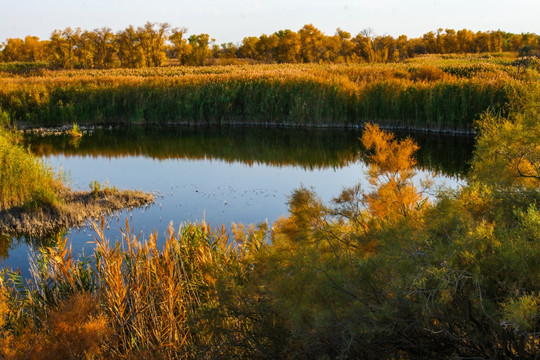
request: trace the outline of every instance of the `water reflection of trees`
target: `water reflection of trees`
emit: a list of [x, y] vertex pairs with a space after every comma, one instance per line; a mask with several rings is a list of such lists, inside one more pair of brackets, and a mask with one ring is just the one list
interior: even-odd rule
[[[85, 135], [75, 147], [70, 136], [27, 136], [27, 142], [37, 155], [62, 155], [121, 157], [128, 156], [144, 156], [156, 159], [216, 159], [229, 162], [242, 162], [250, 165], [260, 163], [275, 166], [299, 166], [306, 169], [337, 168], [346, 166], [359, 158], [363, 159], [363, 148], [358, 140], [362, 130], [349, 129], [291, 128], [230, 126], [214, 127], [184, 127], [133, 127], [113, 129], [98, 129], [87, 135]], [[473, 141], [471, 137], [419, 133], [411, 135], [421, 148], [417, 153], [418, 166], [425, 170], [436, 171], [449, 176], [461, 176], [467, 171], [473, 148]], [[398, 133], [397, 137], [406, 137], [407, 133]]]

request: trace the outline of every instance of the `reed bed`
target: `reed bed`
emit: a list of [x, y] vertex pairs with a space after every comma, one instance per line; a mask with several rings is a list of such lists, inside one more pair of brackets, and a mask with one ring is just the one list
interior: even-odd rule
[[56, 190], [62, 186], [60, 181], [49, 166], [33, 156], [30, 151], [17, 144], [17, 135], [0, 127], [0, 210], [6, 209], [15, 206], [25, 206], [29, 208], [36, 208], [45, 205], [51, 205], [57, 202]]
[[476, 58], [453, 59], [431, 58], [403, 63], [390, 64], [324, 65], [253, 65], [194, 67], [173, 67], [134, 69], [43, 71], [37, 75], [20, 76], [5, 72], [0, 75], [0, 105], [6, 109], [18, 123], [30, 126], [51, 126], [76, 122], [80, 124], [154, 124], [187, 123], [197, 124], [238, 123], [313, 125], [322, 124], [361, 125], [370, 119], [392, 126], [438, 129], [472, 129], [473, 120], [488, 109], [505, 115], [514, 98], [525, 92], [529, 82], [538, 80], [538, 72], [534, 70], [524, 72], [507, 60]]
[[[126, 358], [178, 359], [192, 357], [196, 345], [204, 343], [204, 335], [195, 330], [204, 327], [198, 322], [205, 309], [217, 301], [216, 284], [217, 275], [228, 271], [245, 269], [240, 260], [241, 251], [233, 247], [224, 228], [212, 229], [206, 222], [183, 225], [176, 233], [171, 225], [163, 246], [157, 246], [157, 234], [152, 234], [144, 242], [135, 234], [127, 220], [121, 241], [112, 244], [103, 235], [104, 223], [102, 218], [101, 224], [94, 224], [96, 232], [94, 257], [75, 260], [67, 243], [67, 238], [58, 237], [56, 246], [44, 249], [35, 255], [32, 267], [32, 280], [26, 284], [15, 271], [2, 279], [0, 308], [25, 309], [19, 313], [6, 314], [13, 324], [27, 324], [29, 331], [43, 331], [54, 334], [56, 328], [52, 324], [65, 321], [59, 334], [62, 340], [46, 337], [43, 344], [33, 344], [35, 340], [26, 334], [18, 333], [18, 340], [28, 347], [20, 349], [18, 355], [24, 354], [31, 357], [51, 356], [50, 348], [57, 347], [71, 358], [85, 358], [99, 355], [108, 358]], [[58, 309], [74, 301], [94, 310], [92, 317], [82, 321], [78, 330], [68, 326], [81, 319], [80, 309], [73, 309], [59, 320]], [[5, 355], [8, 338], [4, 335], [0, 354]], [[96, 339], [95, 343], [89, 344], [87, 339]], [[17, 333], [12, 326], [10, 334]], [[74, 340], [85, 344], [80, 347]]]

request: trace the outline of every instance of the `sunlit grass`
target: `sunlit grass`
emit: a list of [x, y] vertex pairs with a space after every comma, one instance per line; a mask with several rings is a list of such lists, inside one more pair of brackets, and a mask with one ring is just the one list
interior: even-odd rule
[[[207, 223], [183, 225], [176, 233], [171, 225], [163, 246], [157, 246], [157, 234], [152, 234], [144, 242], [131, 229], [127, 220], [121, 241], [112, 243], [103, 234], [103, 219], [100, 226], [95, 224], [96, 236], [96, 249], [90, 266], [89, 259], [75, 260], [66, 238], [58, 238], [56, 246], [42, 249], [35, 257], [32, 269], [32, 281], [22, 287], [22, 278], [15, 271], [3, 279], [0, 288], [0, 322], [9, 317], [12, 322], [6, 326], [8, 330], [0, 334], [0, 355], [5, 355], [9, 351], [5, 347], [15, 339], [19, 342], [19, 355], [26, 353], [38, 357], [49, 353], [53, 348], [61, 353], [71, 350], [75, 353], [70, 356], [80, 356], [89, 351], [95, 355], [155, 358], [185, 358], [191, 354], [196, 343], [204, 341], [204, 335], [193, 330], [198, 327], [190, 323], [204, 307], [217, 300], [215, 286], [217, 276], [240, 266], [238, 252], [230, 245], [228, 236], [224, 229], [211, 229]], [[37, 332], [56, 333], [63, 339], [46, 336], [48, 348], [44, 346], [30, 347]], [[73, 302], [91, 310], [89, 315], [81, 313], [71, 306]], [[17, 332], [16, 326], [27, 323], [27, 333]], [[57, 309], [63, 309], [69, 312], [63, 315]]]
[[0, 128], [0, 210], [23, 205], [29, 209], [36, 208], [46, 205], [53, 205], [58, 201], [56, 193], [56, 190], [62, 186], [61, 181], [57, 179], [51, 168], [40, 160], [35, 158], [30, 152], [17, 144], [16, 135]]
[[0, 105], [7, 109], [17, 122], [32, 126], [68, 124], [76, 121], [81, 124], [158, 123], [253, 123], [307, 125], [326, 124], [360, 125], [369, 120], [401, 127], [463, 129], [472, 129], [473, 120], [488, 109], [505, 115], [512, 100], [527, 90], [528, 83], [538, 81], [538, 70], [514, 66], [511, 58], [490, 56], [436, 57], [432, 56], [401, 63], [383, 64], [328, 65], [303, 64], [213, 66], [205, 67], [172, 67], [133, 69], [43, 71], [38, 75], [19, 76], [4, 72], [0, 77]]

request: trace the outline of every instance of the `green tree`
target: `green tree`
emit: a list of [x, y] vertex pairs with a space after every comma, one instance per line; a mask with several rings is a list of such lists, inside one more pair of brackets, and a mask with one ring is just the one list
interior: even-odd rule
[[188, 39], [189, 46], [186, 48], [182, 58], [182, 63], [189, 65], [196, 65], [200, 66], [204, 65], [206, 60], [211, 54], [210, 47], [210, 36], [207, 34], [201, 34], [197, 35], [191, 35]]

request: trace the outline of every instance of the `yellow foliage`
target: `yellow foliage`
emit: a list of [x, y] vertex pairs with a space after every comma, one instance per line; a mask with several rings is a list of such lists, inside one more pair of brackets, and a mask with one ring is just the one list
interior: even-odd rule
[[369, 156], [370, 166], [370, 174], [373, 177], [387, 173], [394, 174], [399, 174], [403, 178], [409, 178], [413, 172], [413, 168], [416, 163], [413, 155], [419, 148], [413, 140], [409, 138], [401, 141], [396, 140], [394, 134], [381, 130], [377, 124], [367, 124], [365, 130], [361, 139], [364, 146], [369, 150], [373, 150], [373, 153]]
[[31, 352], [30, 359], [91, 359], [103, 354], [104, 347], [112, 334], [112, 329], [105, 316], [100, 309], [97, 301], [92, 295], [79, 293], [61, 303], [56, 310], [52, 311], [45, 322], [45, 328], [49, 331], [43, 331], [38, 342], [34, 346]]
[[410, 138], [400, 141], [396, 140], [393, 134], [380, 130], [378, 125], [368, 124], [362, 137], [362, 142], [367, 149], [373, 152], [369, 155], [370, 167], [368, 173], [370, 183], [375, 187], [375, 191], [365, 196], [369, 210], [374, 217], [387, 220], [391, 220], [408, 216], [417, 208], [423, 199], [418, 190], [411, 181], [414, 174], [414, 166], [416, 162], [413, 156], [418, 147], [414, 141]]
[[[112, 330], [105, 316], [100, 309], [97, 300], [91, 294], [79, 293], [61, 302], [57, 308], [50, 312], [42, 324], [42, 328], [38, 329], [29, 323], [24, 326], [24, 322], [12, 324], [16, 328], [12, 330], [2, 330], [0, 334], [0, 359], [92, 359], [104, 355], [103, 350], [112, 334]], [[7, 299], [6, 291], [3, 287], [0, 293], [0, 325], [4, 325], [10, 311]]]
[[503, 119], [490, 115], [485, 115], [478, 124], [480, 131], [475, 152], [475, 160], [473, 164], [475, 179], [488, 184], [506, 187], [518, 187], [532, 189], [538, 189], [540, 185], [540, 124], [538, 120], [540, 116], [540, 86], [531, 87], [528, 101], [530, 104], [526, 105], [522, 113], [514, 114], [508, 119]]

